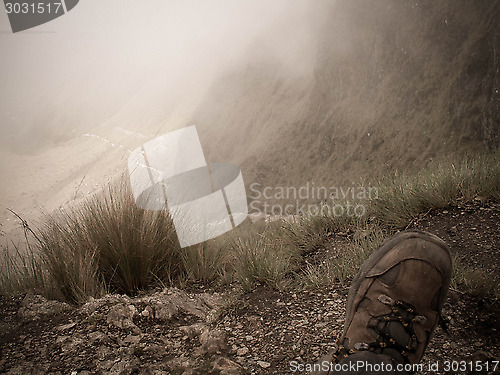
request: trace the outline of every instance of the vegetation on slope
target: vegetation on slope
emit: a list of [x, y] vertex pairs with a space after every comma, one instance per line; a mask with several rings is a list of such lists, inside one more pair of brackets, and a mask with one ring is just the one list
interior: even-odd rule
[[324, 22], [317, 22], [313, 38], [317, 43], [316, 58], [308, 74], [292, 74], [278, 62], [251, 60], [256, 51], [250, 51], [248, 60], [214, 83], [205, 100], [193, 116], [193, 123], [197, 124], [208, 160], [233, 162], [241, 166], [247, 185], [257, 182], [267, 186], [298, 186], [312, 180], [325, 185], [344, 185], [363, 178], [371, 180], [396, 171], [412, 175], [434, 160], [443, 161], [482, 149], [492, 150], [500, 145], [499, 119], [500, 111], [500, 63], [498, 23], [500, 12], [498, 2], [476, 0], [471, 2], [386, 0], [368, 3], [362, 0], [335, 1], [325, 13]]
[[[500, 152], [465, 158], [460, 161], [432, 165], [417, 174], [393, 176], [378, 181], [379, 198], [368, 202], [366, 215], [359, 217], [324, 215], [296, 220], [260, 221], [253, 224], [248, 221], [227, 234], [201, 244], [182, 249], [178, 243], [171, 220], [165, 211], [145, 211], [135, 205], [127, 188], [114, 188], [48, 220], [42, 228], [33, 230], [24, 222], [30, 251], [27, 256], [12, 256], [5, 250], [1, 278], [2, 293], [17, 293], [29, 289], [74, 303], [108, 292], [135, 294], [140, 290], [167, 285], [187, 286], [200, 283], [215, 286], [235, 283], [248, 290], [260, 283], [279, 289], [316, 288], [348, 283], [366, 257], [386, 238], [396, 231], [408, 227], [424, 212], [475, 200], [500, 202]], [[487, 279], [481, 269], [471, 268], [464, 260], [456, 260], [454, 285], [477, 295], [500, 297], [499, 281], [495, 274]], [[351, 233], [332, 256], [323, 256], [338, 236], [344, 236]]]

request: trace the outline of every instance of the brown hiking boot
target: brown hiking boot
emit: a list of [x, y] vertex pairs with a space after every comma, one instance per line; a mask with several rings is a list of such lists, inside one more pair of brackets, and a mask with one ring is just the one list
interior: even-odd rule
[[[440, 312], [445, 300], [451, 277], [451, 258], [448, 246], [439, 237], [420, 231], [406, 231], [398, 234], [383, 244], [365, 261], [354, 279], [348, 295], [344, 330], [338, 342], [337, 350], [325, 358], [320, 363], [330, 362], [335, 364], [355, 353], [362, 352], [370, 352], [382, 355], [398, 363], [418, 363], [422, 357], [431, 337], [433, 331], [440, 320]], [[323, 368], [313, 374], [334, 374]]]

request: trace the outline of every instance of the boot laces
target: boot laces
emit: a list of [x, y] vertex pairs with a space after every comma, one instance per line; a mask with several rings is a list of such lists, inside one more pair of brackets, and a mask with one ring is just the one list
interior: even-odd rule
[[[416, 352], [418, 345], [418, 341], [414, 329], [414, 324], [425, 324], [427, 320], [426, 316], [419, 315], [416, 311], [415, 307], [401, 300], [395, 301], [387, 295], [380, 295], [378, 299], [381, 302], [391, 307], [391, 312], [380, 316], [374, 317], [369, 322], [368, 327], [377, 333], [378, 336], [375, 342], [367, 343], [360, 342], [356, 343], [349, 349], [341, 343], [338, 346], [333, 355], [335, 360], [339, 360], [348, 356], [358, 351], [365, 350], [372, 351], [378, 353], [383, 353], [389, 349], [393, 349], [400, 353], [405, 362], [409, 362], [407, 354]], [[405, 333], [403, 341], [392, 336], [390, 328], [390, 324], [399, 323], [403, 328]]]

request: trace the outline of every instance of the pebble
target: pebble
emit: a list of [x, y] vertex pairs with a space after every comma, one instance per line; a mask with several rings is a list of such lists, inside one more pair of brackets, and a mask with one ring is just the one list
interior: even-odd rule
[[242, 347], [238, 349], [236, 353], [237, 353], [238, 356], [242, 356], [246, 355], [249, 351], [250, 350], [246, 347]]
[[265, 368], [269, 368], [271, 365], [271, 363], [259, 360], [258, 362], [257, 360], [257, 363], [260, 367]]

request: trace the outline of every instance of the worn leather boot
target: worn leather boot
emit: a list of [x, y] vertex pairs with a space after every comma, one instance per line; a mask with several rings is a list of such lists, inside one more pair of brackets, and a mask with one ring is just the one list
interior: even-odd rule
[[[440, 313], [446, 297], [451, 277], [452, 266], [449, 248], [441, 239], [434, 235], [419, 231], [406, 231], [398, 234], [383, 244], [365, 261], [354, 279], [348, 295], [344, 330], [338, 342], [336, 350], [320, 361], [325, 366], [311, 374], [316, 375], [324, 375], [342, 373], [332, 370], [335, 364], [366, 352], [367, 356], [378, 358], [383, 362], [389, 360], [396, 364], [415, 364], [420, 361], [429, 342], [433, 331], [440, 320]], [[327, 371], [326, 363], [332, 364]]]

